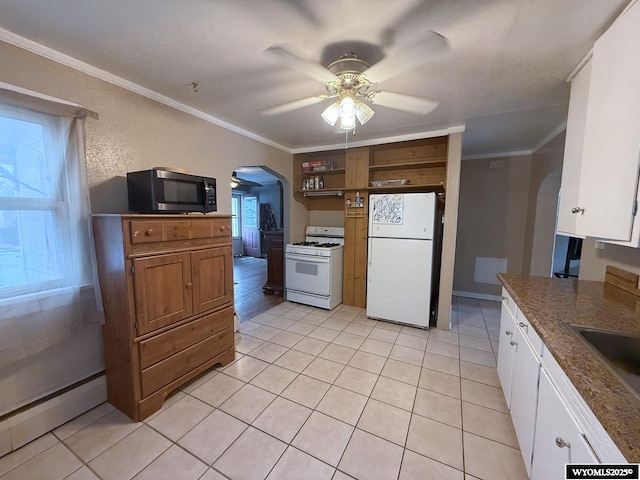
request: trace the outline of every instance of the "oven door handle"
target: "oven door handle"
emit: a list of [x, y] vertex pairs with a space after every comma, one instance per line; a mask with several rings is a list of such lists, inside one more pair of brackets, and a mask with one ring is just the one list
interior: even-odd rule
[[287, 253], [285, 258], [288, 260], [300, 261], [310, 263], [329, 263], [329, 257], [302, 255], [297, 254]]

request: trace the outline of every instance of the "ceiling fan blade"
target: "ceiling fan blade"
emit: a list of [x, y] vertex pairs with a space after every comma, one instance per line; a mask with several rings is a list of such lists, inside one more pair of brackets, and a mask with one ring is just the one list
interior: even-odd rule
[[420, 66], [433, 58], [434, 54], [444, 51], [448, 48], [448, 43], [445, 37], [435, 32], [431, 31], [427, 37], [412, 45], [396, 54], [387, 57], [367, 69], [364, 74], [368, 80], [374, 83], [381, 83], [397, 75], [411, 70]]
[[332, 81], [336, 76], [323, 66], [318, 63], [305, 59], [282, 46], [278, 45], [274, 45], [265, 50], [265, 53], [272, 55], [279, 59], [282, 63], [314, 80], [321, 82]]
[[260, 110], [260, 114], [267, 116], [272, 116], [291, 111], [311, 105], [322, 101], [328, 96], [322, 95], [316, 95], [318, 96], [309, 97], [297, 100], [279, 105]]
[[431, 99], [390, 92], [376, 92], [368, 97], [373, 104], [387, 107], [423, 115], [431, 112], [438, 106], [439, 102]]
[[263, 185], [259, 183], [248, 180], [243, 179], [238, 177], [236, 171], [234, 171], [231, 177], [231, 180], [240, 186], [249, 186], [262, 187]]

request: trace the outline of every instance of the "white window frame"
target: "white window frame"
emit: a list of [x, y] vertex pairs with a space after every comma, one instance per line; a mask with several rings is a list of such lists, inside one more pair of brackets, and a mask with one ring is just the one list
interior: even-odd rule
[[[45, 294], [73, 285], [76, 273], [75, 262], [72, 253], [71, 229], [69, 223], [69, 208], [73, 208], [69, 198], [69, 190], [67, 184], [66, 163], [67, 141], [62, 131], [61, 120], [59, 116], [30, 111], [29, 114], [20, 114], [13, 110], [4, 108], [0, 103], [0, 115], [6, 117], [33, 123], [39, 123], [42, 127], [47, 159], [48, 174], [54, 183], [51, 187], [51, 196], [47, 198], [0, 197], [1, 210], [26, 211], [50, 211], [53, 217], [56, 239], [62, 258], [58, 263], [62, 270], [61, 275], [55, 279], [12, 286], [0, 287], [0, 300], [28, 296], [32, 294]], [[61, 146], [59, 153], [51, 150], [55, 143]], [[54, 161], [61, 170], [55, 171]], [[57, 159], [50, 158], [57, 155]]]

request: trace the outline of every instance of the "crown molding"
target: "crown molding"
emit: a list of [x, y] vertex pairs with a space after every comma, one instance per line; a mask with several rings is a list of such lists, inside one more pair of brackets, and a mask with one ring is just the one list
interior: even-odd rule
[[565, 120], [555, 129], [545, 137], [532, 149], [533, 153], [537, 152], [539, 150], [544, 147], [565, 130], [567, 126], [567, 121]]
[[534, 151], [532, 150], [519, 150], [521, 151], [516, 151], [498, 152], [485, 154], [471, 155], [462, 155], [462, 160], [476, 160], [494, 158], [510, 157], [525, 156], [532, 155]]
[[0, 27], [0, 41], [7, 43], [76, 70], [150, 99], [231, 131], [238, 134], [286, 152], [292, 153], [291, 149], [229, 123], [211, 115], [189, 106], [104, 70], [98, 68], [58, 51], [18, 35]]

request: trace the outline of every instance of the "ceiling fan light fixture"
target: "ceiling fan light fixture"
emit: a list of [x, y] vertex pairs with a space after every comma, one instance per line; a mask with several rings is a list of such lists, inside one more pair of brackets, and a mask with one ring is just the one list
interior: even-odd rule
[[340, 117], [340, 107], [339, 102], [334, 102], [327, 108], [324, 111], [321, 115], [325, 122], [329, 124], [330, 126], [334, 126]]
[[372, 118], [375, 113], [373, 109], [369, 107], [365, 102], [357, 101], [355, 108], [355, 114], [359, 121], [363, 125]]

